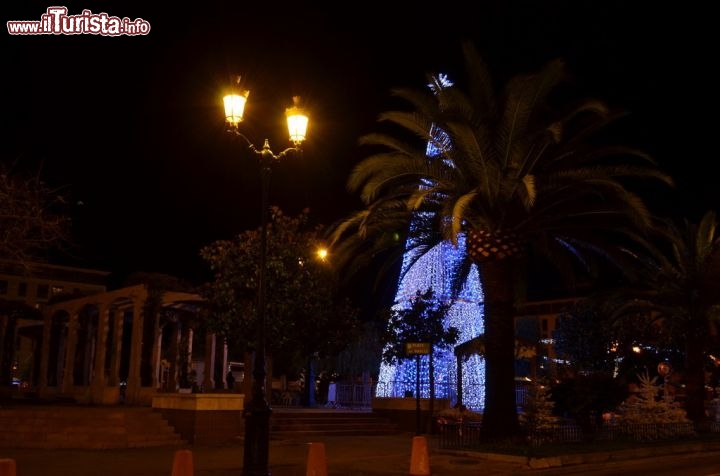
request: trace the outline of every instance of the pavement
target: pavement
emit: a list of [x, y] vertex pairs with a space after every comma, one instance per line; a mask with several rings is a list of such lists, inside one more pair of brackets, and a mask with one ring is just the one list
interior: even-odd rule
[[[525, 474], [565, 466], [653, 457], [670, 457], [674, 454], [692, 454], [720, 450], [720, 442], [699, 444], [695, 443], [676, 444], [653, 448], [628, 449], [609, 453], [593, 453], [541, 458], [485, 453], [476, 451], [439, 449], [433, 435], [416, 437], [415, 433], [400, 433], [395, 435], [375, 436], [329, 436], [312, 441], [270, 439], [268, 476], [449, 476], [506, 475]], [[173, 447], [91, 450], [30, 449], [0, 448], [0, 476], [241, 476], [243, 469], [243, 440], [222, 445], [188, 445]], [[15, 466], [14, 475], [2, 462], [5, 458], [13, 461]]]
[[[384, 436], [351, 436], [325, 437], [318, 441], [288, 440], [271, 440], [269, 450], [269, 473], [273, 476], [322, 476], [325, 469], [328, 476], [406, 476], [411, 474], [441, 476], [507, 475], [527, 472], [528, 466], [525, 458], [493, 459], [478, 453], [446, 452], [437, 448], [432, 436], [421, 436], [422, 440], [416, 440], [414, 432]], [[0, 459], [14, 459], [16, 475], [5, 475], [0, 464], [0, 476], [240, 476], [243, 469], [243, 441], [239, 441], [219, 446], [203, 445], [189, 445], [178, 447], [92, 450], [18, 449], [0, 448]], [[184, 461], [182, 472], [172, 470], [177, 457], [178, 462]], [[190, 465], [186, 463], [189, 455]]]

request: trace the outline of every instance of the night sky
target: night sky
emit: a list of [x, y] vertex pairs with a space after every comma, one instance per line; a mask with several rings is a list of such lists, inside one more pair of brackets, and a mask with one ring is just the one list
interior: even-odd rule
[[[348, 172], [364, 156], [356, 141], [362, 135], [376, 130], [376, 117], [391, 106], [391, 87], [424, 87], [426, 72], [460, 73], [460, 41], [472, 39], [498, 79], [535, 70], [551, 58], [564, 57], [577, 89], [631, 112], [621, 127], [623, 142], [643, 147], [677, 178], [678, 190], [658, 200], [669, 212], [694, 219], [707, 209], [720, 209], [720, 192], [713, 176], [715, 149], [708, 146], [717, 109], [711, 89], [713, 60], [709, 10], [701, 3], [683, 2], [683, 12], [654, 1], [472, 1], [468, 3], [404, 7], [383, 3], [336, 2], [325, 8], [303, 5], [299, 14], [284, 4], [261, 7], [245, 2], [203, 2], [163, 8], [146, 2], [92, 2], [64, 5], [75, 16], [85, 10], [150, 22], [148, 35], [111, 37], [92, 35], [3, 35], [1, 106], [5, 118], [0, 146], [0, 159], [24, 170], [40, 170], [46, 182], [62, 188], [73, 198], [71, 211], [77, 248], [65, 264], [103, 269], [120, 276], [133, 271], [169, 273], [196, 283], [206, 279], [209, 270], [199, 256], [200, 247], [259, 225], [259, 170], [254, 157], [224, 132], [221, 94], [233, 75], [240, 74], [251, 92], [242, 131], [260, 148], [266, 137], [276, 153], [288, 146], [283, 114], [293, 95], [300, 95], [311, 116], [304, 156], [288, 158], [274, 169], [270, 201], [290, 214], [308, 206], [317, 222], [329, 224], [360, 206], [359, 199], [344, 190]], [[52, 3], [25, 2], [3, 8], [3, 20], [38, 20]]]

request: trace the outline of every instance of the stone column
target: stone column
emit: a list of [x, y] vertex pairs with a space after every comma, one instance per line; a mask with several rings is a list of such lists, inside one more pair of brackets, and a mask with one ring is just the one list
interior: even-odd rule
[[227, 376], [229, 371], [228, 354], [228, 349], [227, 340], [223, 338], [223, 349], [222, 372], [222, 376], [223, 388], [230, 389], [228, 385]]
[[68, 334], [65, 349], [65, 363], [61, 388], [59, 389], [62, 394], [71, 394], [74, 386], [75, 355], [77, 346], [79, 322], [79, 314], [75, 309], [70, 314], [68, 325]]
[[188, 327], [186, 331], [187, 341], [187, 353], [185, 357], [187, 364], [188, 379], [194, 381], [193, 386], [197, 386], [198, 385], [196, 372], [194, 373], [192, 354], [193, 356], [193, 344], [194, 332], [192, 328]]
[[38, 396], [41, 398], [47, 396], [47, 384], [49, 365], [50, 341], [51, 340], [52, 324], [53, 315], [48, 315], [44, 313], [43, 318], [43, 330], [40, 369], [40, 374], [38, 380]]
[[100, 303], [98, 310], [98, 320], [96, 334], [96, 341], [94, 361], [91, 371], [92, 378], [90, 383], [91, 391], [91, 395], [95, 403], [103, 403], [105, 390], [107, 383], [107, 378], [105, 372], [105, 367], [107, 351], [107, 344], [109, 329], [109, 310], [106, 303]]
[[215, 380], [214, 378], [216, 362], [216, 346], [217, 338], [216, 334], [208, 332], [206, 335], [206, 340], [204, 362], [204, 375], [202, 384], [205, 390], [206, 391], [215, 389]]
[[144, 320], [143, 312], [144, 296], [133, 296], [132, 319], [132, 332], [128, 378], [126, 390], [126, 399], [127, 403], [135, 403], [140, 391], [141, 383], [140, 371], [142, 351], [143, 324]]
[[187, 332], [187, 340], [188, 344], [187, 349], [187, 355], [186, 357], [189, 365], [193, 364], [192, 363], [193, 347], [194, 331], [192, 328], [188, 327]]
[[154, 375], [155, 381], [154, 387], [157, 389], [161, 387], [162, 375], [163, 370], [161, 365], [162, 347], [162, 334], [160, 326], [160, 313], [157, 313], [152, 317], [153, 321], [153, 336], [151, 361], [153, 366], [152, 375]]
[[156, 332], [155, 344], [153, 355], [153, 359], [155, 370], [154, 372], [155, 386], [156, 389], [162, 389], [163, 366], [161, 365], [162, 345], [162, 333]]
[[124, 320], [125, 311], [114, 307], [112, 311], [114, 317], [113, 321], [114, 331], [113, 347], [111, 350], [111, 362], [109, 368], [108, 386], [114, 386], [112, 387], [120, 385], [120, 367], [123, 338]]
[[182, 374], [180, 353], [181, 349], [182, 327], [179, 321], [177, 321], [172, 331], [172, 335], [170, 353], [172, 359], [171, 364], [170, 373], [168, 379], [168, 387], [171, 391], [175, 391], [179, 388], [181, 373]]

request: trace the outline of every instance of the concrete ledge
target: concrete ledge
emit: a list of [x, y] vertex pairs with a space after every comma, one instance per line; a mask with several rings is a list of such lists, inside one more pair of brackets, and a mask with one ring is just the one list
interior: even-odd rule
[[[418, 403], [414, 397], [394, 398], [375, 397], [372, 401], [372, 409], [381, 411], [384, 410], [388, 410], [415, 411]], [[443, 398], [436, 398], [434, 402], [433, 409], [435, 412], [449, 408], [450, 408], [450, 403], [449, 399]], [[429, 411], [430, 399], [426, 398], [421, 398], [419, 402], [421, 411]]]
[[157, 409], [190, 410], [197, 411], [243, 410], [244, 406], [244, 394], [218, 393], [211, 393], [207, 394], [160, 394], [152, 397], [152, 408]]
[[[413, 431], [417, 429], [417, 402], [414, 397], [396, 398], [379, 398], [377, 397], [372, 399], [372, 412], [393, 422], [400, 429], [404, 431]], [[422, 428], [430, 428], [431, 433], [437, 432], [436, 423], [430, 414], [430, 400], [426, 398], [421, 398], [419, 402], [420, 404], [420, 417]], [[433, 401], [433, 412], [435, 413], [450, 407], [450, 403], [449, 399], [440, 398]]]
[[160, 394], [153, 397], [152, 402], [152, 408], [163, 416], [185, 440], [191, 443], [206, 443], [210, 444], [223, 443], [233, 440], [244, 434], [243, 414], [244, 402], [244, 394], [218, 393], [206, 394]]

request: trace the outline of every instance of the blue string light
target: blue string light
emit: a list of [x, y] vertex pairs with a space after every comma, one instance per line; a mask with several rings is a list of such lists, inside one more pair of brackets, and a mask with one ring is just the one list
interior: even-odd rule
[[[393, 309], [407, 309], [417, 292], [432, 288], [439, 301], [452, 304], [442, 324], [447, 328], [453, 326], [459, 329], [459, 343], [465, 342], [484, 333], [483, 295], [477, 267], [474, 264], [459, 296], [453, 302], [451, 294], [452, 271], [455, 263], [465, 258], [465, 237], [460, 235], [457, 248], [448, 242], [440, 243], [412, 264], [411, 241], [407, 241], [400, 282], [396, 292]], [[393, 364], [381, 363], [376, 393], [377, 397], [394, 397], [415, 396], [416, 382], [416, 362], [412, 358]], [[462, 403], [471, 410], [482, 411], [484, 403], [485, 381], [485, 361], [480, 355], [473, 355], [462, 362]], [[453, 406], [457, 403], [457, 361], [452, 348], [433, 350], [435, 373], [436, 398], [448, 398]], [[431, 133], [434, 139], [428, 142], [426, 152], [429, 157], [441, 156], [444, 149], [451, 147], [449, 136], [439, 128], [432, 126]], [[420, 398], [429, 398], [429, 356], [422, 356], [420, 370]], [[437, 93], [437, 88], [453, 86], [445, 75], [440, 75], [430, 87]], [[417, 219], [410, 224], [410, 236], [419, 223]]]

